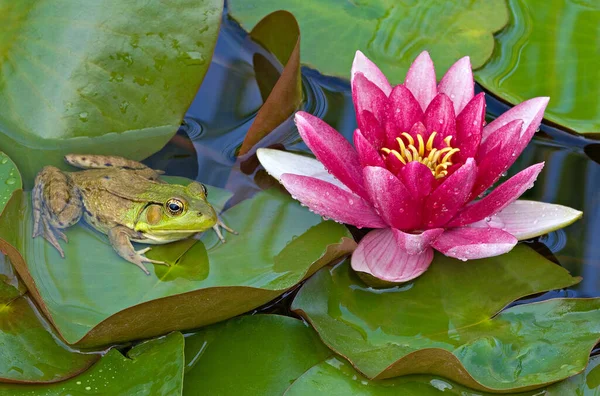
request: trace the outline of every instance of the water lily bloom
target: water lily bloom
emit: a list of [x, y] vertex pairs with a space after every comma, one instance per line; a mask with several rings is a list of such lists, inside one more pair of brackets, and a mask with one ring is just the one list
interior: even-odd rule
[[549, 98], [541, 97], [528, 100], [514, 107], [485, 126], [485, 94], [474, 95], [474, 84], [469, 57], [460, 58], [437, 84], [433, 61], [427, 52], [420, 53], [409, 69], [404, 83], [393, 87], [375, 64], [358, 51], [351, 70], [351, 85], [358, 126], [353, 135], [354, 146], [322, 120], [305, 112], [298, 112], [295, 117], [300, 136], [318, 159], [271, 149], [259, 149], [258, 156], [265, 169], [282, 183], [295, 199], [322, 216], [359, 227], [374, 228], [360, 242], [351, 259], [352, 268], [388, 282], [403, 282], [416, 278], [426, 270], [433, 259], [434, 249], [447, 256], [465, 260], [495, 256], [510, 251], [519, 240], [541, 235], [574, 222], [583, 213], [567, 207], [537, 202], [516, 200], [533, 184], [543, 167], [543, 163], [532, 165], [501, 184], [486, 195], [487, 190], [499, 180], [524, 149], [539, 126]]

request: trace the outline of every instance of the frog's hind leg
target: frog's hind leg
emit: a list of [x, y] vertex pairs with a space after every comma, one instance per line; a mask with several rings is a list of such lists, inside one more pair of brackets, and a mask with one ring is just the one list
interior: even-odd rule
[[72, 166], [83, 169], [120, 169], [136, 171], [136, 173], [145, 178], [152, 180], [157, 180], [160, 174], [165, 173], [159, 170], [154, 170], [139, 162], [116, 156], [112, 156], [87, 154], [69, 154], [65, 156], [65, 161]]
[[68, 176], [57, 168], [50, 166], [44, 168], [37, 175], [32, 193], [33, 215], [33, 238], [42, 236], [58, 250], [62, 257], [64, 257], [64, 253], [59, 243], [57, 238], [63, 239], [67, 243], [67, 237], [60, 229], [66, 228], [78, 222], [82, 214], [82, 201], [78, 190], [72, 184]]
[[157, 264], [170, 265], [162, 261], [154, 260], [148, 258], [143, 255], [152, 248], [149, 247], [136, 251], [131, 243], [131, 239], [137, 239], [141, 238], [141, 235], [135, 231], [122, 226], [117, 226], [108, 230], [108, 235], [110, 242], [114, 249], [121, 257], [137, 266], [148, 275], [151, 274], [144, 265], [145, 262], [150, 263]]

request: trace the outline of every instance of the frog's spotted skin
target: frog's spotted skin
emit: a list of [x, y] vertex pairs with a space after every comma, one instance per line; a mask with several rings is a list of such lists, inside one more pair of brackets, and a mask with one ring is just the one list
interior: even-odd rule
[[64, 172], [52, 166], [44, 167], [37, 176], [32, 194], [34, 223], [33, 237], [43, 236], [65, 257], [58, 239], [68, 240], [61, 230], [77, 223], [82, 218], [95, 229], [108, 235], [111, 245], [120, 256], [136, 265], [149, 274], [143, 263], [166, 264], [144, 257], [150, 247], [136, 251], [132, 246], [131, 241], [152, 244], [161, 244], [183, 239], [212, 227], [224, 243], [219, 226], [233, 232], [220, 221], [211, 205], [206, 200], [206, 190], [201, 184], [194, 182], [187, 186], [165, 184], [159, 180], [159, 173], [138, 162], [119, 157], [109, 156], [69, 154], [64, 158], [69, 164], [86, 170], [77, 172]]

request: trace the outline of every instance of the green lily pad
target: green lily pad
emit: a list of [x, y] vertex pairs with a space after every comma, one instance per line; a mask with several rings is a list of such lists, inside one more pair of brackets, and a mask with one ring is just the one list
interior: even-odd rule
[[[151, 337], [174, 330], [194, 328], [224, 320], [255, 308], [271, 300], [333, 260], [350, 252], [356, 246], [347, 229], [343, 226], [308, 212], [288, 196], [275, 192], [263, 192], [225, 212], [222, 217], [227, 224], [238, 231], [239, 235], [226, 235], [228, 242], [222, 245], [212, 231], [205, 232], [200, 241], [183, 241], [174, 244], [156, 245], [147, 256], [169, 262], [171, 267], [149, 266], [152, 275], [147, 276], [135, 266], [122, 259], [113, 251], [106, 236], [80, 223], [65, 231], [70, 243], [64, 245], [65, 259], [61, 258], [56, 250], [42, 238], [31, 239], [32, 218], [29, 194], [18, 191], [10, 201], [0, 221], [0, 244], [7, 252], [36, 301], [63, 338], [70, 344], [88, 347]], [[210, 202], [217, 193], [210, 188], [208, 196]]]
[[[285, 392], [285, 396], [300, 396], [314, 394], [319, 394], [331, 396], [361, 395], [366, 396], [436, 396], [441, 395], [448, 396], [452, 395], [461, 396], [490, 396], [494, 393], [474, 391], [440, 377], [425, 375], [413, 375], [390, 379], [375, 381], [369, 380], [353, 369], [351, 365], [339, 358], [334, 357], [313, 367], [295, 381]], [[549, 386], [545, 389], [519, 393], [518, 396], [556, 396], [577, 395], [596, 396], [600, 395], [600, 357], [593, 357], [584, 373], [577, 375], [566, 380]]]
[[186, 371], [184, 381], [184, 395], [277, 395], [281, 395], [293, 381], [314, 365], [326, 359], [331, 355], [331, 351], [324, 346], [316, 334], [308, 325], [297, 319], [275, 315], [256, 315], [236, 318], [223, 323], [208, 327], [186, 338]]
[[474, 69], [480, 67], [491, 57], [494, 46], [493, 33], [503, 28], [508, 21], [508, 12], [505, 1], [474, 1], [464, 0], [449, 2], [442, 2], [434, 0], [403, 2], [391, 0], [366, 0], [342, 2], [331, 0], [289, 0], [285, 1], [271, 0], [252, 2], [245, 0], [229, 0], [230, 15], [236, 19], [248, 30], [253, 27], [267, 14], [282, 9], [291, 12], [298, 21], [302, 35], [301, 52], [303, 62], [325, 74], [348, 78], [356, 49], [361, 50], [380, 67], [390, 81], [397, 84], [403, 81], [409, 66], [422, 50], [428, 50], [436, 64], [436, 69], [439, 78], [459, 58], [469, 54]]
[[184, 359], [184, 337], [179, 333], [173, 333], [164, 337], [139, 344], [132, 348], [125, 357], [117, 349], [112, 349], [95, 365], [84, 373], [76, 377], [60, 383], [48, 385], [32, 385], [0, 384], [0, 395], [14, 396], [29, 395], [27, 396], [80, 395], [88, 394], [121, 396], [138, 395], [151, 395], [162, 396], [181, 395], [183, 383]]
[[345, 357], [360, 371], [370, 378], [380, 379], [415, 373], [440, 375], [474, 389], [488, 391], [522, 391], [531, 389], [575, 375], [586, 367], [589, 353], [600, 337], [600, 299], [560, 299], [514, 307], [497, 314], [506, 305], [523, 296], [572, 285], [579, 281], [562, 268], [549, 261], [525, 245], [519, 245], [508, 254], [486, 259], [464, 262], [437, 255], [428, 271], [416, 280], [399, 287], [377, 290], [365, 286], [351, 269], [347, 262], [332, 269], [323, 269], [304, 284], [293, 303], [292, 309], [310, 321], [326, 344], [336, 352]]
[[600, 21], [600, 5], [593, 1], [567, 0], [509, 0], [511, 22], [506, 29], [497, 36], [498, 45], [488, 64], [475, 74], [477, 81], [494, 94], [512, 104], [516, 104], [535, 96], [550, 96], [551, 100], [545, 112], [545, 118], [573, 131], [598, 138], [600, 130], [600, 71], [597, 66], [598, 56], [597, 42], [590, 38], [598, 36]]
[[8, 201], [14, 192], [22, 188], [22, 182], [20, 174], [13, 161], [4, 153], [0, 151], [0, 214], [2, 213]]
[[15, 160], [27, 184], [31, 183], [36, 172], [44, 165], [65, 166], [61, 158], [66, 154], [76, 152], [120, 155], [139, 160], [159, 150], [175, 133], [209, 66], [220, 25], [223, 1], [217, 0], [150, 2], [144, 0], [83, 2], [75, 0], [24, 1], [0, 0], [0, 21], [3, 28], [0, 36], [0, 147]]

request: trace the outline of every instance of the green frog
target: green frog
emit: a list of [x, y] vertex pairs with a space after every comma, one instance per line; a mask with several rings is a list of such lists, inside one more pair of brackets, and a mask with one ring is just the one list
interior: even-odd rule
[[74, 172], [64, 172], [53, 166], [44, 167], [37, 175], [32, 193], [34, 225], [32, 237], [42, 236], [54, 246], [64, 259], [64, 253], [58, 241], [59, 237], [67, 243], [67, 237], [61, 230], [76, 224], [82, 217], [93, 228], [107, 235], [114, 250], [123, 258], [149, 274], [143, 263], [167, 264], [161, 261], [149, 259], [144, 255], [152, 248], [148, 247], [135, 251], [131, 241], [149, 244], [164, 244], [183, 239], [213, 228], [222, 242], [226, 242], [219, 228], [235, 233], [221, 221], [207, 199], [207, 191], [204, 185], [194, 181], [187, 186], [168, 184], [158, 179], [162, 172], [154, 170], [138, 162], [115, 156], [69, 154], [64, 158], [70, 165], [86, 170]]

